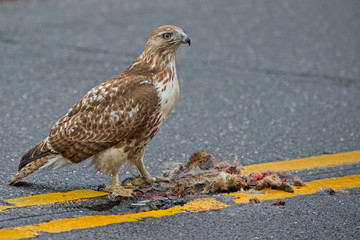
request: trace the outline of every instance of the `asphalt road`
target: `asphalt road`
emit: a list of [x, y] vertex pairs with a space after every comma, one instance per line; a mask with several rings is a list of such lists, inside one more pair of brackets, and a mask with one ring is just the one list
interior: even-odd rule
[[[98, 185], [112, 182], [109, 178], [95, 172], [85, 163], [53, 171], [40, 171], [26, 178], [27, 187], [9, 187], [6, 183], [16, 170], [19, 159], [24, 152], [44, 138], [55, 122], [92, 87], [121, 72], [142, 52], [145, 43], [154, 28], [171, 23], [185, 29], [192, 42], [191, 47], [182, 46], [177, 53], [177, 71], [181, 88], [179, 101], [161, 130], [147, 148], [144, 161], [151, 175], [159, 176], [166, 162], [185, 162], [193, 152], [201, 150], [213, 153], [218, 160], [232, 160], [236, 156], [245, 165], [333, 153], [360, 150], [360, 4], [358, 0], [256, 1], [127, 1], [67, 0], [63, 1], [17, 1], [0, 3], [0, 137], [0, 200], [43, 193], [79, 189], [95, 189]], [[262, 205], [237, 205], [220, 211], [169, 216], [157, 219], [106, 226], [57, 234], [42, 234], [39, 239], [117, 238], [158, 239], [188, 238], [241, 239], [303, 239], [356, 239], [360, 232], [359, 189], [353, 189], [349, 195], [334, 196], [312, 195], [289, 199], [284, 209]], [[12, 216], [10, 221], [5, 214], [0, 214], [0, 228], [27, 224], [30, 216], [35, 223], [72, 216], [73, 212], [54, 208], [52, 214], [38, 206], [25, 213], [29, 218]], [[337, 177], [359, 173], [360, 165], [330, 169], [313, 173], [299, 173], [305, 181], [327, 177]], [[130, 176], [127, 168], [122, 168], [122, 177]], [[85, 214], [97, 214], [88, 210]]]

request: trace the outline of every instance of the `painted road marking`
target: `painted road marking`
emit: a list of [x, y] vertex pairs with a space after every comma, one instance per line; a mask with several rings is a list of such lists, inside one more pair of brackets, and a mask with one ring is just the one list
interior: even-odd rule
[[[177, 206], [164, 210], [157, 210], [145, 212], [122, 215], [109, 215], [89, 216], [73, 218], [59, 219], [37, 224], [17, 227], [0, 229], [0, 239], [22, 239], [35, 237], [41, 235], [41, 232], [50, 233], [54, 233], [67, 232], [72, 230], [92, 228], [112, 224], [126, 222], [134, 222], [141, 219], [154, 218], [159, 218], [165, 216], [170, 216], [176, 214], [190, 212], [200, 212], [227, 208], [231, 206], [212, 198], [201, 198], [190, 202], [182, 206]], [[248, 203], [251, 198], [255, 197], [263, 201], [295, 197], [305, 195], [315, 194], [319, 188], [328, 187], [335, 189], [340, 189], [344, 188], [348, 189], [360, 187], [360, 174], [351, 176], [325, 179], [308, 182], [302, 187], [296, 187], [295, 192], [293, 193], [282, 192], [277, 190], [265, 190], [263, 194], [252, 194], [238, 193], [224, 194], [221, 196], [236, 196], [235, 203]]]
[[230, 206], [213, 198], [205, 198], [203, 199], [197, 199], [182, 206], [177, 206], [164, 210], [159, 210], [123, 215], [112, 215], [92, 216], [88, 216], [76, 218], [60, 219], [38, 224], [12, 228], [0, 229], [0, 239], [9, 239], [7, 240], [30, 238], [35, 237], [40, 235], [40, 232], [55, 233], [66, 232], [77, 229], [84, 229], [97, 227], [117, 223], [138, 221], [138, 220], [146, 218], [159, 218], [163, 216], [169, 216], [180, 213], [184, 213], [188, 211], [193, 212], [197, 212], [222, 209], [226, 208]]
[[289, 197], [294, 197], [302, 195], [307, 195], [314, 194], [320, 189], [324, 187], [330, 187], [335, 190], [347, 189], [356, 188], [360, 187], [360, 175], [354, 175], [350, 176], [335, 178], [324, 179], [307, 182], [305, 186], [294, 186], [294, 193], [283, 192], [285, 191], [267, 189], [263, 190], [264, 194], [258, 194], [240, 193], [236, 192], [234, 193], [230, 193], [227, 195], [236, 197], [235, 203], [249, 203], [250, 199], [255, 197], [262, 201], [281, 199]]
[[[307, 158], [298, 159], [283, 161], [265, 163], [246, 166], [242, 166], [242, 174], [246, 175], [252, 172], [256, 173], [267, 170], [278, 171], [286, 170], [289, 171], [298, 171], [316, 168], [334, 167], [335, 166], [353, 164], [360, 162], [360, 151], [352, 151], [354, 152], [349, 152], [318, 156]], [[44, 205], [74, 200], [91, 198], [108, 195], [108, 193], [89, 190], [74, 190], [76, 191], [43, 194], [32, 196], [2, 200], [5, 202], [14, 205], [0, 205], [0, 211], [13, 208]]]
[[242, 167], [242, 174], [247, 175], [251, 172], [256, 173], [263, 171], [281, 171], [285, 170], [290, 171], [299, 171], [317, 168], [325, 168], [358, 163], [360, 162], [360, 151], [355, 151], [351, 152], [347, 152], [327, 155], [316, 156], [307, 158], [296, 159], [284, 161], [272, 162], [251, 165]]
[[64, 192], [50, 193], [31, 196], [17, 198], [4, 200], [2, 201], [13, 205], [0, 205], [0, 211], [12, 208], [46, 205], [57, 203], [70, 201], [75, 200], [93, 198], [110, 194], [106, 192], [95, 191], [89, 190], [73, 190], [75, 191]]

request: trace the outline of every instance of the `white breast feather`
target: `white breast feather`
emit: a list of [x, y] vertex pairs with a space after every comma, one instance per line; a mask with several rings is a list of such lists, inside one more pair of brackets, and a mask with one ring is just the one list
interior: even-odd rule
[[[168, 81], [165, 86], [162, 82], [160, 83], [156, 82], [155, 85], [156, 88], [160, 97], [160, 111], [162, 114], [163, 120], [165, 120], [171, 112], [177, 101], [179, 96], [179, 85], [177, 76], [176, 71], [175, 64], [171, 64], [171, 66], [173, 73], [173, 79], [169, 81]], [[166, 85], [166, 89], [167, 90], [163, 91], [162, 90]]]

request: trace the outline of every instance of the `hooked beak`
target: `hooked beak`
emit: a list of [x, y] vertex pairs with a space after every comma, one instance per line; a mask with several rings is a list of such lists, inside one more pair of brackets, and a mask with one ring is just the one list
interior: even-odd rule
[[181, 39], [181, 43], [186, 44], [188, 44], [190, 46], [191, 45], [191, 41], [189, 37], [184, 33], [182, 34], [181, 34], [183, 38]]

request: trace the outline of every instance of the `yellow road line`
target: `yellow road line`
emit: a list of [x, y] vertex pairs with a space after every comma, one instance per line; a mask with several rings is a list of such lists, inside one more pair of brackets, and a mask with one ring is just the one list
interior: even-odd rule
[[[307, 158], [265, 163], [246, 166], [242, 166], [242, 174], [247, 176], [251, 171], [255, 173], [268, 170], [277, 171], [287, 170], [290, 171], [296, 171], [317, 168], [333, 167], [341, 165], [359, 163], [360, 161], [360, 151], [352, 151], [354, 152], [349, 152], [327, 155], [318, 156]], [[0, 211], [13, 208], [21, 207], [45, 205], [74, 200], [90, 198], [107, 195], [109, 193], [87, 190], [76, 190], [74, 191], [59, 193], [51, 193], [32, 196], [2, 200], [5, 202], [12, 204], [11, 206], [7, 205], [0, 205]]]
[[285, 170], [292, 171], [300, 171], [309, 169], [320, 168], [332, 167], [342, 165], [354, 164], [360, 162], [360, 151], [355, 151], [351, 152], [339, 153], [336, 154], [317, 156], [307, 158], [295, 159], [286, 161], [270, 162], [245, 166], [242, 167], [242, 174], [247, 175], [251, 172], [256, 173], [263, 171], [281, 171]]
[[9, 239], [7, 240], [30, 238], [35, 237], [40, 235], [40, 232], [53, 233], [67, 232], [72, 230], [92, 228], [116, 223], [131, 222], [146, 218], [159, 218], [163, 216], [168, 216], [189, 211], [192, 212], [204, 211], [222, 209], [230, 206], [218, 201], [213, 198], [205, 198], [203, 199], [197, 199], [188, 203], [183, 206], [177, 206], [164, 210], [159, 210], [123, 215], [88, 216], [76, 218], [60, 219], [38, 224], [12, 228], [0, 229], [0, 239]]
[[45, 205], [63, 202], [81, 199], [85, 199], [108, 195], [109, 193], [97, 191], [87, 190], [73, 190], [75, 191], [50, 193], [37, 195], [3, 200], [3, 201], [13, 205], [0, 205], [0, 211], [12, 208], [32, 206], [36, 206]]
[[271, 200], [280, 199], [291, 197], [296, 197], [302, 195], [307, 195], [314, 194], [320, 189], [324, 187], [331, 187], [332, 189], [339, 190], [343, 188], [349, 189], [356, 188], [360, 187], [360, 175], [354, 175], [350, 176], [335, 178], [331, 178], [318, 180], [307, 182], [305, 186], [299, 187], [295, 187], [295, 193], [290, 193], [282, 191], [276, 190], [267, 189], [260, 192], [264, 192], [264, 194], [235, 193], [230, 193], [227, 195], [233, 196], [238, 198], [234, 200], [236, 204], [237, 203], [249, 203], [250, 199], [255, 197], [260, 200], [263, 201]]
[[[164, 210], [150, 211], [146, 212], [122, 215], [111, 215], [89, 216], [75, 218], [59, 219], [48, 222], [32, 225], [10, 228], [0, 229], [0, 239], [16, 239], [31, 238], [39, 235], [43, 232], [50, 233], [54, 233], [67, 232], [72, 230], [92, 228], [116, 223], [131, 222], [146, 218], [159, 218], [165, 216], [169, 216], [180, 213], [184, 213], [188, 211], [194, 212], [223, 209], [231, 206], [211, 198], [204, 198], [202, 199], [197, 199], [188, 203], [183, 206], [177, 206]], [[236, 193], [226, 194], [228, 195], [238, 197], [235, 200], [236, 203], [248, 203], [251, 198], [255, 197], [262, 201], [287, 198], [288, 197], [297, 197], [295, 196], [314, 194], [320, 187], [329, 187], [336, 189], [346, 188], [348, 189], [360, 187], [360, 175], [354, 175], [345, 177], [324, 179], [308, 182], [302, 187], [296, 187], [294, 194], [276, 190], [265, 190], [263, 194], [254, 194]]]

